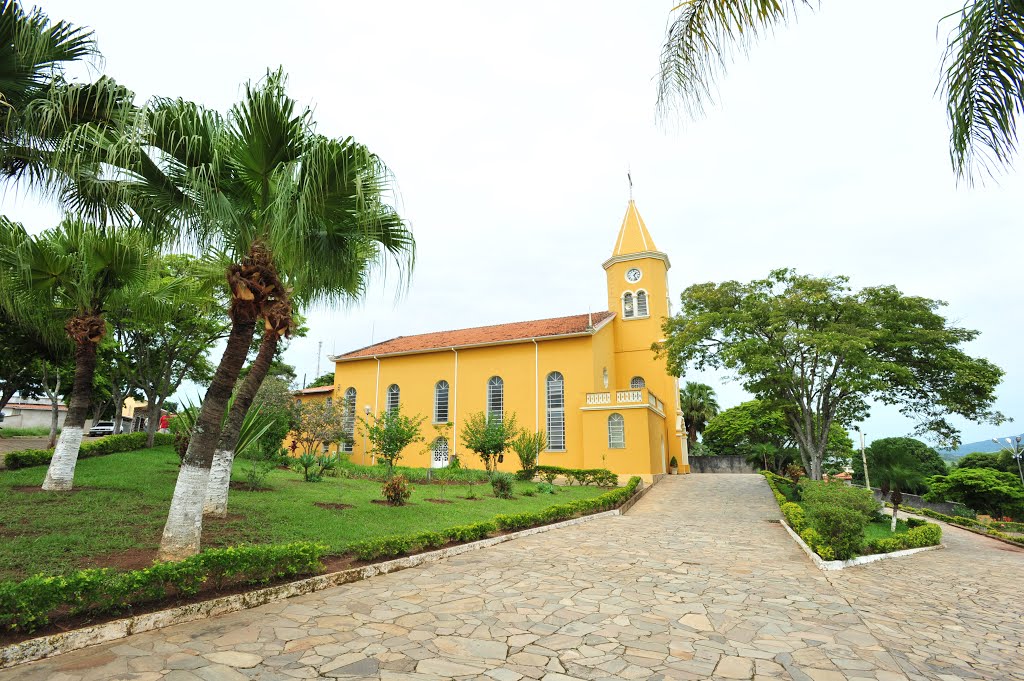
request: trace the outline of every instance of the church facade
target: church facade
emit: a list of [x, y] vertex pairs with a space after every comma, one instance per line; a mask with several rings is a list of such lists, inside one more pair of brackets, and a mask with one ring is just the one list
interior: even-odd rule
[[[621, 475], [639, 475], [647, 479], [667, 472], [672, 458], [676, 458], [681, 474], [689, 470], [676, 378], [667, 374], [665, 360], [656, 358], [650, 346], [661, 338], [661, 322], [669, 313], [668, 256], [657, 249], [634, 203], [630, 201], [610, 258], [603, 263], [607, 279], [608, 310], [572, 316], [399, 337], [336, 356], [334, 387], [300, 391], [299, 400], [330, 399], [343, 401], [345, 427], [352, 441], [341, 446], [356, 463], [372, 463], [372, 454], [356, 423], [356, 416], [365, 417], [401, 406], [403, 414], [426, 416], [420, 431], [428, 442], [411, 445], [402, 455], [401, 465], [442, 467], [456, 451], [464, 466], [480, 467], [479, 458], [459, 442], [464, 419], [478, 411], [502, 418], [514, 412], [520, 426], [547, 434], [547, 446], [539, 455], [539, 464], [576, 468], [607, 468]], [[509, 451], [499, 469], [518, 470], [517, 457]]]

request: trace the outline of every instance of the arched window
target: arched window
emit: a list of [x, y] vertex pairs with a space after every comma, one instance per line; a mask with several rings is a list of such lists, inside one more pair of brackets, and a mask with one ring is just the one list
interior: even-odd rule
[[548, 374], [546, 381], [546, 391], [548, 451], [565, 451], [565, 419], [564, 396], [564, 379], [562, 374], [556, 371]]
[[630, 382], [630, 389], [633, 390], [643, 389], [646, 387], [644, 378], [640, 376], [634, 376]]
[[331, 406], [333, 402], [333, 400], [332, 396], [327, 396], [329, 397], [326, 397], [325, 403], [327, 406]]
[[635, 313], [632, 293], [627, 291], [623, 295], [623, 318], [631, 318], [635, 316]]
[[608, 447], [614, 449], [625, 448], [624, 419], [622, 415], [617, 413], [612, 413], [608, 418]]
[[449, 386], [448, 382], [444, 380], [440, 380], [435, 385], [435, 395], [434, 414], [433, 423], [447, 423], [449, 419]]
[[354, 387], [350, 387], [345, 390], [344, 395], [342, 409], [342, 428], [343, 432], [342, 445], [342, 451], [351, 453], [353, 451], [357, 397], [357, 392]]
[[489, 419], [493, 418], [499, 422], [503, 420], [503, 379], [499, 376], [493, 376], [488, 380], [487, 387], [487, 414]]
[[396, 384], [392, 384], [387, 388], [386, 403], [386, 409], [390, 412], [398, 410], [400, 401], [400, 387]]
[[648, 316], [648, 303], [646, 291], [641, 290], [636, 293], [636, 315], [639, 317], [644, 317]]
[[439, 437], [433, 442], [432, 453], [432, 468], [442, 468], [448, 466], [449, 462], [449, 444], [447, 439], [443, 437]]

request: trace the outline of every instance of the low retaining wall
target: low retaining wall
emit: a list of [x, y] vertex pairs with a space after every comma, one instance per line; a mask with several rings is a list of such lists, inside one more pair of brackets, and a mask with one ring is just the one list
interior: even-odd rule
[[[902, 504], [918, 508], [926, 508], [933, 511], [947, 515], [956, 515], [957, 510], [962, 511], [967, 508], [964, 504], [957, 502], [933, 502], [927, 501], [921, 497], [916, 495], [904, 493]], [[876, 499], [884, 504], [890, 501], [887, 497], [884, 497], [878, 488], [872, 488]]]
[[692, 473], [697, 474], [705, 473], [714, 474], [755, 474], [759, 471], [746, 461], [745, 457], [738, 455], [723, 455], [721, 456], [710, 456], [690, 457], [689, 462]]

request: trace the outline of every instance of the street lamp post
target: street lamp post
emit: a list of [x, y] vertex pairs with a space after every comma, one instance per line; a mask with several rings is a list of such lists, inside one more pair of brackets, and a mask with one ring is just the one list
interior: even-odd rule
[[1015, 438], [1007, 437], [1003, 439], [1009, 447], [1003, 445], [997, 438], [992, 438], [993, 442], [1000, 446], [1001, 450], [1009, 452], [1017, 464], [1022, 484], [1024, 484], [1024, 471], [1022, 467], [1021, 461], [1024, 456], [1024, 446], [1022, 446], [1022, 439], [1020, 435]]
[[869, 479], [865, 447], [865, 435], [858, 426], [854, 429], [858, 432], [860, 440], [860, 445], [865, 481], [865, 489], [871, 489]]

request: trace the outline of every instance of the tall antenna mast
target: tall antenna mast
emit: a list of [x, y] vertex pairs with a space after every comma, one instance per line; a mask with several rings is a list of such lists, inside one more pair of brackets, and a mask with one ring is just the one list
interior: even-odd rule
[[627, 168], [627, 176], [629, 188], [629, 200], [633, 202], [633, 184], [631, 176], [631, 169]]
[[317, 362], [316, 367], [316, 377], [319, 378], [321, 374], [320, 373], [320, 363], [322, 352], [322, 340], [318, 342]]

